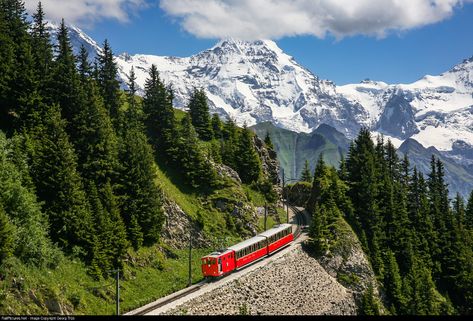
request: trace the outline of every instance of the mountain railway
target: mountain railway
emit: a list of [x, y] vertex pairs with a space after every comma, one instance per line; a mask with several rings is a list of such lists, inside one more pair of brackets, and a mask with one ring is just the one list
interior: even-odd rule
[[[240, 264], [236, 263], [231, 270], [226, 270], [220, 267], [220, 271], [226, 271], [226, 273], [216, 273], [220, 275], [205, 275], [204, 266], [202, 270], [206, 278], [200, 282], [173, 294], [167, 297], [147, 305], [139, 309], [127, 313], [127, 315], [144, 315], [152, 311], [167, 305], [200, 290], [207, 285], [224, 277], [235, 270], [240, 270], [255, 263], [288, 246], [290, 246], [293, 241], [298, 239], [302, 233], [302, 228], [306, 223], [306, 218], [303, 211], [294, 206], [289, 205], [294, 214], [296, 221], [296, 227], [295, 231], [280, 238], [270, 244], [275, 244], [279, 240], [287, 238], [292, 240], [288, 242], [283, 242], [269, 249], [269, 244], [266, 246], [267, 252], [265, 255], [255, 256], [250, 260], [244, 260], [256, 252], [261, 251], [261, 248], [254, 247], [254, 251], [238, 258], [243, 259]], [[237, 258], [236, 252], [244, 253], [244, 250], [264, 240], [265, 237], [271, 237], [282, 231], [286, 231], [291, 224], [281, 224], [266, 231], [261, 233], [254, 237], [236, 244], [221, 252], [215, 252], [203, 258], [215, 257], [215, 253], [224, 254], [227, 259], [232, 252], [233, 259]]]

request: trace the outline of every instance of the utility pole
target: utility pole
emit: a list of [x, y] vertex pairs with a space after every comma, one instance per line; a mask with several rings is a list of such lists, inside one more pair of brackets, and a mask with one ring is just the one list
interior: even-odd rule
[[120, 273], [120, 269], [115, 269], [117, 270], [109, 270], [108, 272], [116, 273], [116, 314], [117, 316], [120, 315], [120, 288], [119, 283]]
[[265, 200], [264, 215], [264, 229], [266, 232], [267, 228], [267, 203]]
[[189, 275], [188, 286], [191, 286], [192, 284], [192, 274], [191, 276], [192, 270], [192, 230], [190, 227], [189, 234]]
[[[289, 212], [287, 196], [287, 192], [285, 190], [285, 180], [284, 169], [282, 169], [282, 175], [283, 191], [283, 196], [286, 202], [287, 221], [288, 224], [289, 222]], [[284, 204], [283, 207], [284, 209]]]

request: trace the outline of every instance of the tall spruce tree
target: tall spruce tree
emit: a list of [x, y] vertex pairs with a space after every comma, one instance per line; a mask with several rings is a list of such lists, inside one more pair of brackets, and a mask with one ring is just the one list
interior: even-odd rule
[[223, 137], [223, 132], [222, 134], [223, 129], [223, 125], [218, 114], [216, 114], [216, 113], [212, 115], [211, 124], [212, 129], [213, 133], [213, 137], [216, 139], [222, 139]]
[[198, 141], [197, 134], [191, 122], [191, 118], [189, 114], [186, 114], [182, 121], [179, 142], [179, 153], [180, 165], [186, 181], [191, 187], [206, 189], [214, 187], [216, 180], [216, 173], [210, 162], [206, 157], [199, 145]]
[[267, 130], [264, 141], [267, 148], [271, 150], [274, 150], [274, 146], [271, 140], [271, 138], [268, 131]]
[[118, 141], [109, 116], [104, 106], [103, 102], [93, 81], [88, 81], [84, 87], [84, 104], [82, 108], [74, 118], [75, 136], [74, 146], [77, 151], [79, 162], [79, 169], [84, 179], [91, 180], [95, 182], [98, 188], [103, 187], [108, 180], [115, 182], [117, 173], [118, 163]]
[[209, 109], [206, 95], [204, 89], [198, 89], [194, 88], [194, 90], [190, 98], [188, 106], [193, 125], [200, 139], [208, 141], [212, 139], [212, 131], [210, 119]]
[[154, 159], [151, 146], [148, 144], [146, 136], [137, 128], [131, 128], [126, 130], [120, 146], [120, 158], [121, 168], [119, 178], [119, 186], [118, 193], [120, 197], [120, 205], [126, 226], [127, 226], [128, 237], [135, 247], [143, 241], [148, 245], [158, 240], [162, 227], [164, 216], [162, 208], [162, 198], [160, 190], [156, 185], [156, 172], [154, 166]]
[[173, 99], [173, 93], [164, 86], [160, 79], [156, 66], [153, 64], [150, 69], [149, 76], [145, 84], [145, 95], [143, 103], [143, 110], [145, 114], [147, 131], [153, 146], [158, 156], [158, 160], [171, 164], [177, 162], [177, 154], [176, 143], [178, 135], [178, 131], [172, 103]]
[[47, 23], [45, 20], [45, 14], [41, 2], [39, 0], [36, 12], [33, 16], [32, 41], [33, 57], [34, 57], [36, 73], [40, 88], [46, 85], [45, 81], [49, 76], [53, 58], [52, 51], [52, 45], [50, 41], [50, 34], [48, 30]]
[[77, 159], [65, 129], [65, 122], [61, 117], [58, 106], [47, 107], [43, 106], [44, 112], [41, 118], [43, 122], [34, 129], [33, 134], [35, 141], [35, 154], [32, 171], [39, 199], [44, 202], [44, 210], [48, 217], [51, 228], [50, 231], [52, 240], [68, 251], [72, 251], [73, 247], [78, 247], [82, 254], [90, 254], [91, 244], [91, 236], [94, 232], [90, 211], [83, 188], [82, 180], [77, 170]]
[[107, 39], [103, 43], [103, 49], [99, 54], [97, 58], [98, 74], [98, 79], [97, 79], [101, 94], [104, 101], [104, 105], [110, 116], [113, 124], [117, 127], [118, 123], [120, 108], [120, 85], [117, 78], [118, 72], [117, 66], [114, 60], [113, 52]]
[[301, 174], [300, 181], [307, 182], [311, 183], [312, 181], [312, 177], [308, 160], [306, 159], [304, 164], [304, 168]]
[[237, 153], [236, 157], [237, 165], [237, 170], [242, 182], [247, 183], [258, 181], [261, 175], [262, 170], [262, 166], [261, 161], [257, 152], [254, 144], [253, 135], [250, 131], [245, 124], [242, 130], [237, 143]]

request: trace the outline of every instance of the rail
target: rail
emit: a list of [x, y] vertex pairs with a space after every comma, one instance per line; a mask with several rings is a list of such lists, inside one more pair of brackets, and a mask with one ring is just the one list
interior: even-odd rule
[[[126, 315], [144, 315], [150, 312], [168, 304], [186, 296], [199, 290], [209, 282], [209, 279], [204, 279], [204, 280], [190, 287], [184, 289], [175, 293], [175, 294], [162, 299], [144, 306], [140, 308], [136, 309], [125, 314]], [[289, 206], [295, 215], [296, 219], [296, 230], [294, 233], [294, 240], [301, 236], [302, 230], [302, 226], [306, 224], [306, 218], [303, 212], [295, 206], [289, 205]]]

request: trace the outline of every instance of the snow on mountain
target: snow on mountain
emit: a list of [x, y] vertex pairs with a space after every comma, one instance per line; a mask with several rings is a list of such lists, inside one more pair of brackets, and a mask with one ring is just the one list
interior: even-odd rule
[[[263, 40], [250, 42], [231, 39], [219, 41], [214, 47], [190, 57], [168, 57], [148, 55], [131, 55], [124, 53], [116, 57], [120, 78], [125, 82], [132, 66], [135, 70], [138, 87], [142, 90], [152, 64], [156, 65], [162, 79], [175, 90], [175, 107], [185, 108], [194, 86], [204, 88], [208, 96], [211, 112], [234, 118], [239, 125], [245, 123], [249, 126], [269, 120], [280, 127], [298, 132], [311, 132], [324, 123], [330, 125], [350, 138], [354, 137], [361, 126], [366, 126], [373, 130], [393, 138], [399, 144], [408, 138], [416, 139], [424, 146], [435, 146], [438, 150], [451, 152], [458, 158], [469, 154], [473, 149], [473, 57], [456, 66], [449, 71], [437, 76], [427, 76], [411, 84], [389, 84], [367, 80], [357, 84], [337, 86], [330, 81], [322, 80], [299, 64], [290, 56], [284, 53], [273, 41]], [[99, 45], [78, 28], [70, 27], [73, 46], [77, 49], [84, 43], [92, 58], [100, 49]]]
[[353, 103], [358, 102], [369, 111], [376, 123], [373, 128], [379, 131], [403, 140], [410, 137], [418, 141], [425, 146], [434, 146], [441, 151], [452, 151], [455, 141], [462, 141], [473, 146], [473, 57], [455, 66], [449, 71], [437, 76], [428, 75], [411, 84], [388, 85], [384, 83], [370, 82], [364, 82], [360, 84], [341, 86], [337, 87], [338, 92], [343, 94]]
[[134, 65], [138, 85], [143, 88], [147, 73], [152, 64], [156, 65], [160, 73], [160, 77], [168, 84], [172, 84], [175, 94], [175, 106], [183, 109], [194, 87], [201, 87], [206, 90], [210, 103], [211, 111], [234, 118], [240, 125], [246, 122], [249, 126], [266, 121], [271, 121], [281, 127], [299, 132], [311, 132], [322, 123], [330, 124], [350, 137], [357, 132], [361, 124], [368, 122], [369, 116], [359, 104], [352, 104], [341, 95], [336, 93], [336, 86], [331, 82], [322, 80], [295, 62], [293, 58], [284, 53], [273, 41], [265, 40], [249, 42], [232, 39], [227, 39], [219, 42], [212, 48], [191, 57], [185, 58], [122, 54], [116, 58], [122, 78], [128, 74]]

